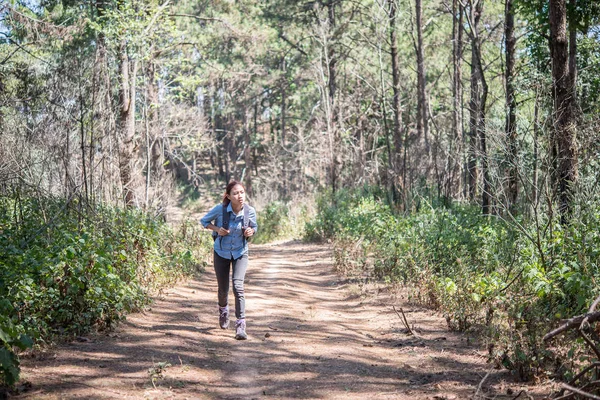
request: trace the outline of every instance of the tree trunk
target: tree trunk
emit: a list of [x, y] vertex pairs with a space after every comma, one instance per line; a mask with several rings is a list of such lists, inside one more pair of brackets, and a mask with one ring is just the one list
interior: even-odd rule
[[285, 199], [288, 194], [287, 160], [286, 147], [286, 100], [287, 79], [286, 62], [284, 57], [281, 62], [282, 76], [281, 83], [281, 146], [283, 150], [281, 159], [282, 163], [282, 169], [281, 167], [282, 177], [281, 181], [282, 187], [282, 194]]
[[418, 135], [424, 139], [427, 153], [429, 154], [430, 150], [429, 139], [428, 110], [428, 104], [426, 94], [426, 74], [424, 62], [424, 54], [422, 18], [422, 0], [415, 0], [416, 10], [417, 50], [417, 81], [418, 91], [417, 122], [417, 129]]
[[[573, 16], [569, 22], [569, 64], [570, 82], [573, 92], [572, 104], [573, 110], [577, 110], [577, 74], [578, 76], [576, 58], [577, 60], [577, 21], [575, 16]], [[571, 10], [576, 10], [577, 0], [569, 0]]]
[[[88, 183], [88, 178], [91, 184], [91, 179], [88, 174], [86, 163], [86, 137], [85, 133], [86, 127], [85, 114], [86, 106], [82, 88], [83, 83], [81, 81], [81, 74], [79, 74], [79, 78], [78, 82], [79, 88], [79, 117], [80, 141], [82, 175], [83, 185], [84, 183], [85, 201], [87, 205], [90, 199], [90, 193]], [[94, 104], [92, 103], [91, 107], [93, 108]]]
[[471, 56], [470, 98], [469, 107], [469, 141], [467, 167], [468, 179], [468, 192], [469, 200], [475, 201], [477, 182], [477, 135], [478, 115], [481, 99], [479, 84], [479, 71], [477, 67], [477, 62], [476, 47], [472, 43]]
[[224, 151], [225, 157], [224, 159], [225, 167], [226, 183], [236, 178], [236, 164], [235, 139], [229, 116], [225, 116], [224, 121], [223, 128], [225, 132], [224, 135]]
[[224, 145], [222, 117], [219, 110], [218, 112], [214, 114], [213, 121], [213, 135], [215, 139], [214, 147], [218, 166], [219, 177], [224, 178], [228, 183], [228, 178], [226, 175], [225, 168], [224, 154], [223, 156], [225, 146]]
[[477, 139], [479, 139], [482, 174], [483, 181], [482, 200], [482, 211], [484, 215], [490, 214], [491, 200], [491, 188], [488, 169], [487, 148], [486, 125], [486, 104], [488, 92], [488, 87], [484, 73], [481, 51], [481, 41], [478, 30], [479, 24], [483, 10], [483, 4], [482, 0], [471, 0], [469, 10], [469, 23], [470, 27], [469, 34], [471, 42], [471, 90], [470, 113], [470, 141], [468, 167], [469, 171], [469, 198], [474, 201], [477, 181], [476, 165], [477, 159]]
[[515, 57], [516, 39], [514, 33], [514, 0], [506, 0], [505, 5], [505, 48], [506, 68], [505, 72], [506, 88], [506, 116], [505, 131], [507, 139], [508, 155], [508, 188], [507, 192], [508, 198], [508, 208], [513, 208], [517, 201], [518, 195], [517, 133], [516, 118], [516, 103], [514, 81]]
[[[453, 185], [454, 176], [460, 176], [460, 171], [462, 148], [461, 144], [463, 140], [462, 123], [462, 95], [461, 74], [462, 36], [462, 6], [459, 5], [458, 0], [453, 0], [452, 7], [453, 22], [452, 33], [452, 38], [453, 50], [452, 54], [453, 64], [453, 81], [452, 85], [453, 101], [453, 118], [452, 122], [453, 136], [451, 143], [450, 153], [450, 157], [454, 157], [454, 162], [451, 163], [451, 178], [449, 181], [449, 186]], [[447, 188], [447, 196], [451, 195], [452, 187]], [[460, 194], [460, 188], [456, 191]], [[458, 181], [460, 186], [460, 177]]]
[[[385, 139], [388, 159], [388, 166], [386, 174], [387, 182], [384, 183], [389, 186], [391, 202], [394, 203], [397, 201], [395, 180], [397, 175], [394, 161], [396, 154], [394, 150], [393, 152], [390, 137], [390, 131], [388, 121], [388, 116], [386, 104], [386, 96], [383, 61], [380, 55], [380, 73], [381, 95], [380, 100], [381, 106], [384, 135]], [[358, 126], [357, 132], [361, 133], [361, 128]]]
[[285, 146], [286, 138], [286, 100], [287, 92], [286, 94], [287, 84], [287, 78], [286, 63], [285, 58], [283, 58], [281, 64], [282, 75], [281, 82], [281, 142], [284, 147]]
[[481, 160], [483, 180], [482, 203], [482, 213], [488, 216], [491, 212], [491, 203], [492, 195], [491, 184], [489, 174], [489, 169], [487, 149], [486, 124], [486, 104], [488, 92], [488, 87], [483, 74], [483, 70], [480, 65], [479, 67], [482, 80], [482, 91], [481, 102], [479, 110], [479, 119], [477, 128], [481, 147]]
[[[571, 208], [571, 196], [578, 177], [578, 168], [576, 138], [576, 122], [574, 110], [574, 81], [575, 69], [571, 70], [569, 64], [569, 39], [567, 35], [567, 19], [566, 0], [550, 0], [549, 14], [550, 32], [550, 49], [552, 65], [554, 112], [554, 146], [556, 150], [557, 162], [557, 170], [555, 176], [555, 185], [557, 190], [562, 221], [567, 223], [567, 218]], [[576, 50], [573, 45], [572, 52]]]
[[539, 195], [538, 180], [538, 159], [539, 147], [538, 143], [539, 137], [539, 102], [538, 97], [536, 92], [534, 108], [534, 123], [533, 130], [534, 138], [533, 161], [533, 174], [532, 195], [534, 207], [538, 206]]
[[125, 42], [123, 41], [120, 46], [120, 79], [121, 83], [119, 91], [120, 108], [119, 123], [119, 168], [124, 200], [126, 207], [132, 207], [134, 198], [133, 183], [132, 165], [135, 131], [135, 101], [137, 65], [136, 61], [131, 62], [128, 55]]
[[[394, 172], [394, 178], [400, 175], [401, 154], [402, 150], [401, 108], [400, 105], [400, 78], [398, 53], [396, 21], [397, 11], [397, 5], [396, 0], [388, 0], [389, 5], [390, 43], [392, 69], [393, 99], [392, 103], [394, 122], [393, 128], [394, 156], [392, 160], [391, 159]], [[394, 193], [395, 191], [395, 181], [394, 183]]]
[[149, 59], [147, 67], [147, 72], [148, 88], [147, 88], [149, 108], [148, 119], [150, 134], [150, 145], [151, 161], [148, 172], [159, 175], [162, 170], [163, 159], [162, 161], [163, 152], [161, 151], [160, 128], [159, 110], [158, 89], [156, 83], [156, 79], [155, 72], [156, 68], [154, 59]]
[[332, 151], [330, 168], [332, 191], [335, 195], [339, 185], [339, 176], [341, 164], [341, 155], [339, 151], [339, 145], [341, 141], [338, 126], [338, 112], [336, 99], [337, 83], [336, 85], [337, 71], [337, 55], [334, 47], [335, 43], [336, 15], [335, 11], [337, 0], [331, 0], [327, 3], [328, 13], [328, 19], [330, 39], [332, 43], [329, 44], [328, 50], [328, 84], [330, 115], [329, 114], [330, 121], [331, 133], [333, 136], [333, 147], [334, 151]]
[[253, 171], [251, 150], [252, 148], [252, 133], [250, 127], [250, 122], [248, 116], [248, 110], [244, 109], [244, 127], [245, 145], [244, 150], [245, 174], [245, 182], [246, 192], [248, 197], [252, 197], [253, 193], [252, 180], [252, 175]]
[[[96, 62], [98, 81], [98, 98], [99, 107], [97, 113], [93, 114], [100, 116], [99, 121], [101, 125], [98, 130], [100, 131], [100, 136], [97, 140], [100, 148], [108, 148], [110, 156], [113, 156], [112, 138], [117, 128], [115, 123], [111, 82], [109, 70], [108, 51], [104, 33], [99, 32], [97, 39], [97, 57]], [[101, 157], [100, 170], [98, 175], [97, 188], [92, 185], [91, 192], [95, 202], [97, 192], [100, 196], [100, 201], [115, 201], [119, 196], [115, 194], [115, 186], [118, 180], [114, 174], [112, 168], [106, 168], [106, 157]], [[96, 0], [96, 9], [98, 18], [102, 17], [106, 14], [107, 0]], [[90, 175], [93, 176], [95, 169], [94, 155], [97, 149], [94, 145], [90, 150]], [[97, 118], [92, 118], [93, 122]]]
[[483, 63], [481, 51], [481, 41], [478, 32], [478, 24], [483, 11], [483, 0], [478, 0], [475, 6], [475, 22], [472, 32], [472, 47], [474, 51], [477, 73], [477, 77], [481, 85], [481, 96], [478, 102], [477, 115], [477, 132], [480, 144], [480, 153], [483, 183], [482, 198], [482, 213], [489, 216], [491, 209], [491, 197], [492, 197], [487, 153], [486, 120], [486, 106], [488, 93], [489, 91], [483, 68]]

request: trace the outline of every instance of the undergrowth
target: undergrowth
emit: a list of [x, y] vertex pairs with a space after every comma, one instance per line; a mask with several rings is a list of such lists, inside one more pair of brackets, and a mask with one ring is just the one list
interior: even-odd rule
[[304, 227], [307, 221], [312, 215], [311, 205], [305, 201], [292, 203], [279, 201], [272, 201], [257, 212], [258, 231], [256, 237], [252, 239], [253, 243], [262, 244], [284, 239], [299, 239], [303, 237], [304, 233]]
[[0, 384], [12, 385], [17, 381], [19, 373], [17, 356], [14, 350], [30, 347], [34, 341], [41, 344], [58, 336], [74, 336], [88, 331], [93, 328], [106, 329], [123, 319], [127, 313], [139, 309], [150, 302], [151, 296], [182, 278], [203, 268], [212, 241], [209, 235], [200, 234], [198, 224], [184, 223], [176, 230], [170, 229], [165, 223], [138, 210], [121, 210], [104, 207], [92, 209], [83, 207], [75, 201], [67, 202], [57, 199], [14, 198], [2, 197], [0, 201], [0, 304]]
[[357, 270], [390, 283], [399, 282], [410, 286], [412, 300], [439, 310], [443, 313], [451, 330], [478, 330], [489, 343], [490, 360], [513, 371], [523, 380], [544, 374], [567, 377], [573, 374], [574, 359], [584, 359], [589, 356], [578, 341], [566, 342], [551, 349], [543, 344], [542, 337], [562, 319], [585, 312], [600, 290], [600, 203], [582, 205], [567, 226], [563, 225], [549, 213], [540, 212], [536, 217], [507, 219], [497, 216], [482, 216], [479, 207], [458, 204], [450, 206], [430, 204], [423, 200], [419, 209], [407, 214], [395, 212], [378, 192], [363, 191], [339, 191], [333, 199], [330, 194], [321, 195], [317, 203], [317, 215], [306, 227], [305, 236], [307, 240], [333, 240], [336, 267], [344, 272]]

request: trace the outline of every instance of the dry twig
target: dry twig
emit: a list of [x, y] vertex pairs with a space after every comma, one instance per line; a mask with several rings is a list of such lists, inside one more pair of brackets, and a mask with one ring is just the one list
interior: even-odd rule
[[528, 394], [526, 390], [521, 390], [516, 396], [511, 399], [514, 400], [515, 400], [519, 398], [522, 394], [528, 398], [526, 399], [533, 400], [534, 400], [532, 396]]
[[481, 390], [484, 383], [489, 376], [492, 371], [492, 369], [490, 369], [482, 379], [479, 384], [477, 388], [477, 390], [475, 394], [475, 399], [479, 394], [479, 393]]
[[416, 336], [412, 329], [410, 327], [406, 317], [402, 308], [400, 308], [402, 315], [396, 310], [395, 306], [394, 305], [393, 308], [396, 313], [399, 317], [405, 326], [405, 327], [410, 335]]

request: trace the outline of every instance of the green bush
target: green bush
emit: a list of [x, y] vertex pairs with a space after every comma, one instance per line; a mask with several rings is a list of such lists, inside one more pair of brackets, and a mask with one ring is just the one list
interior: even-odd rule
[[589, 204], [578, 209], [570, 224], [565, 227], [542, 212], [537, 222], [531, 218], [508, 222], [494, 216], [482, 216], [478, 207], [459, 205], [448, 207], [430, 205], [423, 200], [419, 210], [408, 215], [397, 214], [386, 203], [386, 198], [375, 191], [363, 190], [351, 192], [340, 192], [333, 198], [328, 194], [321, 195], [317, 202], [317, 215], [305, 228], [307, 240], [333, 240], [336, 268], [345, 272], [361, 269], [384, 281], [407, 283], [412, 289], [412, 299], [438, 309], [444, 314], [450, 328], [458, 330], [479, 329], [491, 343], [491, 354], [498, 362], [515, 371], [525, 380], [556, 363], [556, 355], [546, 349], [541, 340], [544, 334], [561, 319], [584, 312], [599, 292], [600, 270], [600, 204]]
[[14, 352], [14, 347], [24, 350], [31, 347], [33, 343], [31, 339], [28, 335], [23, 334], [23, 329], [14, 323], [14, 310], [7, 298], [0, 300], [0, 386], [5, 384], [11, 386], [19, 380], [19, 360], [17, 356]]
[[18, 361], [11, 350], [13, 346], [22, 347], [28, 343], [27, 336], [44, 342], [56, 335], [76, 335], [87, 331], [93, 326], [109, 328], [128, 313], [148, 303], [151, 296], [202, 266], [211, 243], [210, 236], [200, 234], [197, 225], [186, 223], [176, 233], [164, 223], [138, 210], [119, 210], [107, 208], [83, 209], [75, 202], [67, 203], [57, 199], [22, 199], [0, 198], [0, 296], [3, 300], [0, 317], [0, 337], [4, 346], [0, 348], [3, 381], [9, 385], [17, 380]]
[[258, 244], [270, 242], [286, 236], [291, 231], [291, 223], [289, 219], [289, 209], [286, 204], [276, 201], [268, 204], [262, 211], [258, 212], [257, 221], [259, 228], [256, 236], [253, 240], [253, 242]]
[[305, 202], [299, 201], [294, 203], [294, 207], [292, 209], [289, 203], [278, 201], [273, 201], [263, 209], [257, 212], [258, 231], [256, 237], [252, 239], [255, 244], [262, 244], [283, 239], [295, 239], [303, 236], [303, 231], [306, 220], [312, 216], [309, 210], [309, 205]]

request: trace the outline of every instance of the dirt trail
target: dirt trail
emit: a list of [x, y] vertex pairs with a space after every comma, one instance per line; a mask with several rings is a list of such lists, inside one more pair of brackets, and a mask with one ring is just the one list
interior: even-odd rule
[[[365, 296], [356, 287], [344, 281], [332, 271], [330, 252], [326, 247], [290, 242], [276, 245], [252, 246], [246, 288], [249, 341], [235, 341], [233, 329], [223, 331], [217, 326], [216, 305], [216, 281], [210, 269], [200, 279], [172, 289], [146, 312], [132, 315], [114, 333], [94, 335], [59, 346], [48, 352], [22, 360], [23, 378], [33, 386], [17, 398], [42, 399], [374, 399], [465, 399], [473, 397], [482, 378], [490, 370], [480, 348], [468, 343], [466, 336], [448, 332], [442, 319], [427, 310], [420, 310], [385, 292], [374, 291]], [[484, 386], [488, 398], [513, 399], [520, 388], [509, 381], [505, 372], [492, 370]], [[409, 322], [418, 328], [418, 338], [403, 333], [401, 321], [391, 307], [404, 307]]]

